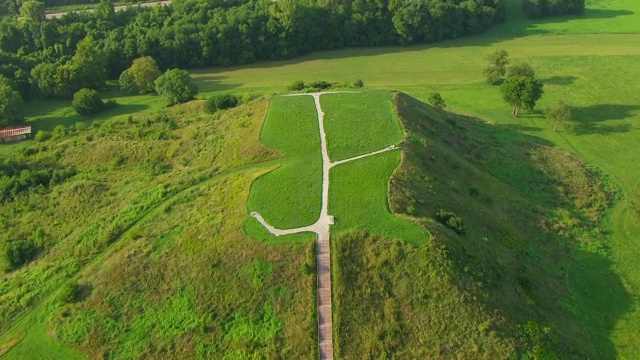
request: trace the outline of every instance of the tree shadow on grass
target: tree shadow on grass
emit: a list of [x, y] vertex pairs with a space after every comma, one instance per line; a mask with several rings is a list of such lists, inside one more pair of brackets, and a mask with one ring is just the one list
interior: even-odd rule
[[[597, 105], [582, 107], [571, 107], [573, 121], [571, 125], [573, 133], [578, 135], [593, 134], [601, 134], [622, 133], [630, 131], [633, 127], [630, 123], [626, 122], [615, 124], [608, 123], [609, 121], [618, 120], [634, 120], [634, 113], [640, 112], [640, 105], [597, 104]], [[635, 120], [639, 120], [636, 116], [640, 114], [636, 114]]]
[[194, 77], [194, 82], [198, 87], [200, 92], [215, 92], [230, 91], [240, 87], [243, 84], [235, 84], [223, 83], [224, 79], [228, 77], [212, 74], [206, 71], [199, 70], [195, 70], [193, 73]]
[[33, 126], [34, 133], [40, 130], [52, 131], [56, 126], [61, 125], [67, 127], [74, 125], [79, 122], [89, 125], [95, 121], [123, 115], [132, 114], [147, 109], [148, 105], [134, 104], [118, 104], [111, 108], [107, 109], [100, 113], [94, 115], [86, 116], [79, 115], [77, 114], [69, 108], [67, 110], [57, 111], [50, 115], [37, 116], [28, 122]]
[[570, 85], [577, 80], [577, 77], [573, 76], [555, 76], [544, 79], [541, 80], [545, 84], [563, 86]]

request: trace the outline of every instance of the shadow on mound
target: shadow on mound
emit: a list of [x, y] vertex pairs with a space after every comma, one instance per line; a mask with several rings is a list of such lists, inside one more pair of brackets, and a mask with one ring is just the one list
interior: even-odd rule
[[[408, 135], [403, 145], [403, 161], [391, 182], [389, 199], [393, 212], [407, 214], [410, 208], [414, 216], [424, 219], [435, 243], [444, 250], [455, 269], [454, 281], [478, 313], [491, 314], [492, 319], [487, 331], [496, 333], [505, 343], [513, 344], [515, 354], [544, 357], [614, 359], [617, 351], [609, 338], [616, 322], [632, 309], [634, 303], [607, 255], [607, 234], [600, 222], [615, 195], [605, 185], [597, 171], [587, 167], [581, 160], [556, 148], [549, 142], [520, 132], [512, 127], [490, 125], [478, 119], [440, 111], [404, 94], [397, 94], [396, 108]], [[456, 215], [456, 222], [438, 221], [441, 211]], [[489, 335], [475, 334], [480, 339]]]

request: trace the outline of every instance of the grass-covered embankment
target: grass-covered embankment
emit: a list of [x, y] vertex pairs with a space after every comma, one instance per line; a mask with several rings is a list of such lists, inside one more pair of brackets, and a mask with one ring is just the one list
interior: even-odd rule
[[479, 120], [436, 110], [404, 94], [399, 94], [396, 103], [398, 113], [408, 134], [403, 146], [405, 158], [391, 181], [390, 202], [393, 211], [422, 218], [433, 237], [428, 245], [420, 247], [356, 232], [342, 234], [335, 239], [334, 261], [337, 352], [342, 358], [358, 358], [363, 353], [385, 353], [413, 357], [495, 358], [527, 354], [543, 357], [553, 355], [563, 358], [612, 358], [616, 351], [609, 337], [619, 317], [629, 310], [632, 301], [620, 278], [611, 268], [602, 218], [613, 197], [613, 192], [598, 172], [573, 156], [540, 139], [518, 133], [506, 127], [487, 124]]
[[[246, 204], [252, 180], [269, 170], [278, 154], [259, 143], [260, 130], [268, 108], [268, 100], [263, 98], [229, 111], [209, 115], [202, 112], [202, 102], [196, 101], [164, 110], [143, 112], [132, 116], [115, 116], [108, 119], [78, 118], [71, 126], [53, 127], [51, 139], [3, 146], [4, 167], [16, 163], [35, 169], [55, 169], [54, 181], [23, 191], [15, 191], [0, 209], [3, 245], [19, 239], [32, 251], [24, 252], [26, 264], [18, 266], [0, 278], [1, 329], [0, 348], [7, 359], [76, 358], [103, 356], [116, 359], [148, 357], [215, 358], [247, 356], [309, 358], [315, 353], [314, 277], [303, 269], [305, 263], [314, 264], [312, 244], [304, 243], [276, 247], [251, 240], [243, 231], [247, 211]], [[38, 127], [74, 118], [55, 110], [50, 117], [31, 118]]]

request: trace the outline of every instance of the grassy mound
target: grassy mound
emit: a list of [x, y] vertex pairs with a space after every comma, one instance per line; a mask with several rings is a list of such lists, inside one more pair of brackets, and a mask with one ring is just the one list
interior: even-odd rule
[[576, 158], [544, 141], [501, 126], [490, 125], [475, 119], [438, 111], [404, 94], [397, 94], [396, 107], [407, 133], [403, 146], [405, 156], [390, 184], [390, 204], [394, 212], [422, 218], [433, 237], [428, 245], [421, 247], [357, 232], [343, 233], [334, 240], [336, 349], [341, 358], [360, 358], [362, 354], [384, 353], [409, 358], [451, 357], [464, 358], [488, 358], [516, 356], [556, 356], [562, 358], [612, 358], [617, 353], [609, 337], [616, 323], [630, 307], [632, 299], [611, 267], [601, 218], [615, 195], [598, 172]]
[[[274, 227], [284, 229], [300, 227], [313, 224], [317, 220], [321, 205], [322, 181], [322, 161], [318, 120], [314, 100], [311, 96], [303, 96], [287, 97], [277, 96], [272, 98], [269, 111], [261, 133], [261, 141], [266, 145], [282, 153], [286, 157], [279, 168], [257, 180], [253, 185], [248, 205], [251, 211], [257, 211]], [[250, 220], [257, 224], [256, 220]]]
[[23, 191], [16, 187], [0, 208], [0, 250], [5, 243], [21, 240], [35, 250], [25, 264], [0, 277], [0, 350], [7, 359], [81, 358], [85, 356], [124, 359], [147, 357], [164, 358], [312, 357], [316, 347], [313, 275], [302, 270], [315, 262], [312, 244], [304, 243], [275, 247], [256, 242], [243, 232], [247, 199], [252, 181], [272, 168], [278, 154], [259, 143], [259, 133], [268, 108], [268, 99], [259, 99], [237, 108], [211, 115], [203, 113], [201, 100], [167, 109], [54, 128], [52, 139], [41, 142], [30, 141], [3, 147], [5, 159], [1, 170], [19, 164], [36, 176], [53, 174], [51, 180]]

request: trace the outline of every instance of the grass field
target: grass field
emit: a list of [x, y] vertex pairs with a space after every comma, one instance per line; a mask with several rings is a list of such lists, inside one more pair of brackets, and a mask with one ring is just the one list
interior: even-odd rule
[[392, 151], [334, 167], [331, 172], [331, 187], [329, 203], [329, 213], [336, 217], [336, 225], [332, 229], [333, 235], [349, 230], [361, 230], [389, 238], [405, 240], [417, 244], [425, 244], [429, 239], [429, 234], [418, 225], [406, 219], [399, 218], [390, 212], [388, 201], [388, 191], [389, 181], [393, 172], [398, 166], [400, 162], [400, 151]]
[[260, 178], [253, 184], [248, 206], [251, 210], [259, 213], [274, 227], [284, 229], [306, 226], [315, 223], [320, 213], [322, 186], [322, 162], [319, 129], [314, 100], [311, 96], [285, 97], [276, 96], [271, 99], [271, 105], [261, 133], [261, 141], [266, 145], [280, 152], [286, 157], [279, 168]]
[[403, 139], [402, 129], [396, 118], [392, 100], [393, 94], [389, 92], [366, 92], [323, 95], [321, 98], [323, 111], [325, 112], [325, 131], [327, 135], [327, 146], [332, 161], [340, 160], [375, 151], [397, 144]]
[[[339, 82], [362, 78], [367, 88], [400, 89], [424, 101], [432, 91], [440, 92], [451, 109], [476, 116], [546, 140], [578, 156], [591, 165], [601, 169], [620, 189], [620, 197], [604, 218], [608, 233], [606, 245], [611, 261], [611, 269], [620, 277], [625, 289], [636, 299], [640, 294], [640, 267], [635, 259], [640, 250], [640, 222], [628, 202], [640, 192], [640, 159], [637, 155], [637, 145], [640, 141], [640, 103], [637, 97], [640, 87], [635, 79], [640, 77], [640, 3], [629, 0], [615, 1], [587, 1], [587, 11], [583, 17], [565, 17], [536, 20], [523, 19], [519, 12], [517, 1], [509, 1], [508, 21], [482, 35], [425, 46], [351, 49], [321, 52], [288, 61], [267, 62], [249, 66], [224, 69], [203, 69], [192, 72], [204, 91], [265, 92], [280, 92], [293, 81], [313, 72], [315, 78]], [[538, 111], [517, 119], [512, 117], [497, 88], [485, 83], [482, 72], [487, 54], [498, 48], [507, 49], [513, 61], [529, 61], [545, 84], [545, 92], [537, 107]], [[640, 346], [640, 318], [639, 305], [610, 310], [612, 314], [622, 312], [625, 316], [612, 316], [617, 319], [608, 335], [621, 358], [634, 358]], [[574, 131], [552, 132], [540, 110], [561, 98], [572, 107], [575, 116]]]

